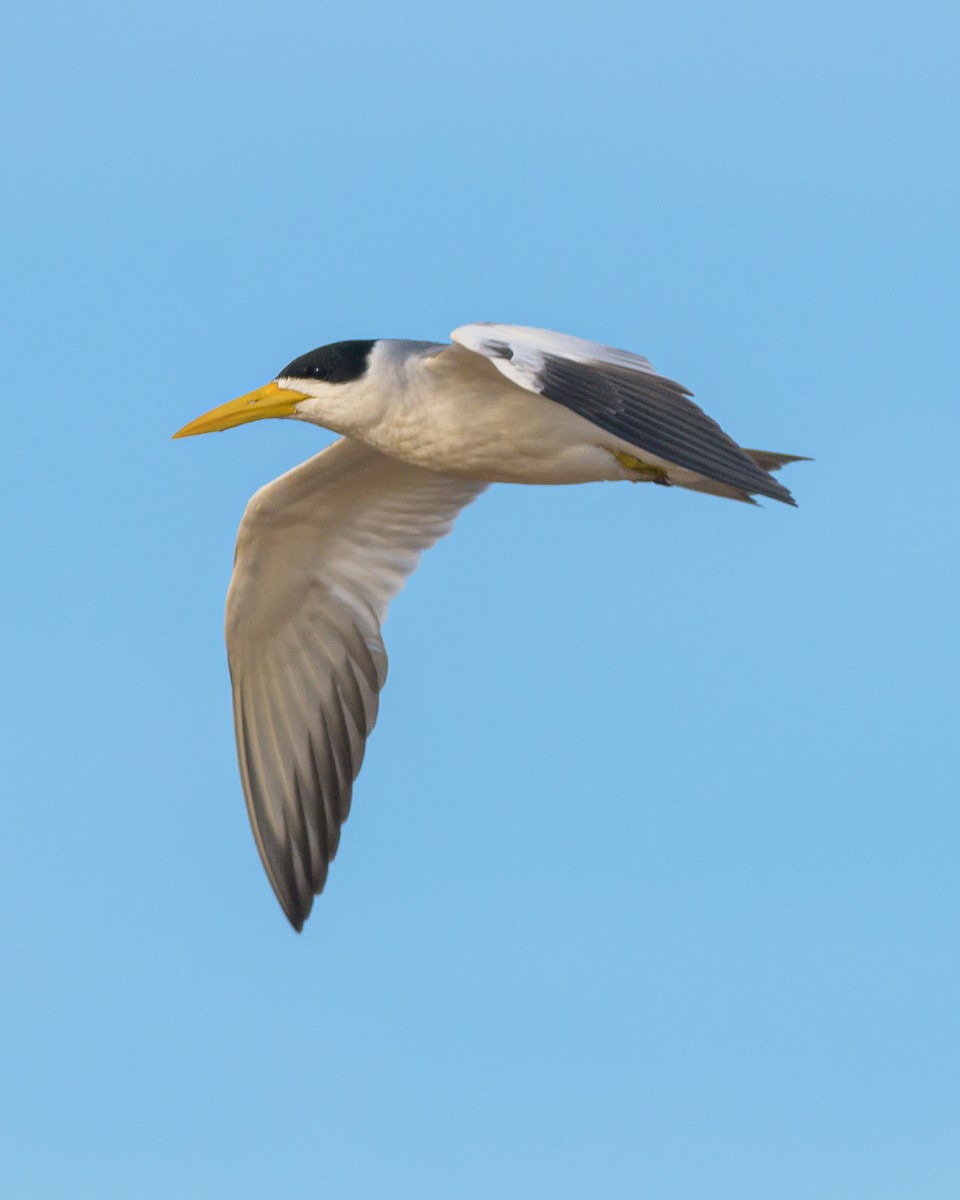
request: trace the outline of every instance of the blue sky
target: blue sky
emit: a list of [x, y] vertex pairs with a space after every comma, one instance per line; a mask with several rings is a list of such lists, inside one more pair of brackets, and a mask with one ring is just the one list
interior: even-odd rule
[[[7, 800], [0, 808], [0, 1193], [21, 1198], [465, 1197], [951, 1200], [960, 1190], [957, 452], [957, 14], [949, 4], [512, 5], [200, 3], [153, 6], [24, 5], [5, 18], [2, 151], [4, 446], [2, 747]], [[788, 473], [801, 507], [755, 509], [653, 487], [495, 488], [425, 560], [387, 621], [391, 676], [330, 883], [301, 938], [288, 929], [257, 861], [235, 768], [221, 617], [236, 524], [252, 491], [323, 444], [321, 431], [278, 421], [175, 444], [171, 432], [201, 412], [265, 381], [297, 353], [342, 337], [442, 338], [459, 323], [481, 319], [549, 326], [647, 353], [745, 444], [816, 456]]]

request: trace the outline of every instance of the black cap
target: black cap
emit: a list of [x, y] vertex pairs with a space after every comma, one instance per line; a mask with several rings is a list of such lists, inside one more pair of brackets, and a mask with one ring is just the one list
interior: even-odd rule
[[366, 371], [370, 352], [375, 344], [375, 340], [348, 340], [325, 345], [299, 357], [277, 374], [277, 378], [316, 379], [331, 383], [345, 383], [361, 378]]

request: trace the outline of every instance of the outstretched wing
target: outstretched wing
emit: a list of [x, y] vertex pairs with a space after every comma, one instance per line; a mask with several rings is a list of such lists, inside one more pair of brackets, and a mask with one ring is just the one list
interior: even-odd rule
[[349, 809], [352, 790], [377, 713], [379, 692], [386, 678], [387, 661], [380, 630], [389, 603], [415, 567], [422, 551], [449, 531], [459, 511], [483, 490], [484, 484], [457, 479], [401, 463], [349, 439], [343, 439], [262, 489], [250, 501], [241, 524], [226, 611], [226, 632], [241, 779], [253, 832], [271, 884], [289, 920], [299, 931], [324, 883]]
[[575, 337], [527, 327], [486, 323], [461, 326], [450, 335], [455, 343], [492, 361], [496, 368], [517, 386], [561, 404], [643, 452], [748, 495], [761, 494], [793, 505], [791, 493], [752, 458], [690, 399], [691, 393], [678, 383], [657, 374], [647, 358]]

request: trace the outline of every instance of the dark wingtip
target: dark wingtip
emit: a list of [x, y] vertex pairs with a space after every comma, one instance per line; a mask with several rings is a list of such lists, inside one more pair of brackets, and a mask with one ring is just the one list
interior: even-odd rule
[[798, 507], [797, 503], [788, 489], [770, 474], [779, 470], [784, 466], [792, 463], [812, 460], [806, 457], [775, 452], [744, 448], [743, 452], [765, 475], [770, 485], [761, 489], [751, 488], [752, 494], [760, 494], [793, 507]]
[[280, 877], [275, 869], [276, 861], [272, 861], [262, 854], [262, 859], [266, 868], [269, 882], [286, 918], [297, 933], [301, 932], [312, 907], [314, 897], [311, 891], [304, 892], [298, 885], [296, 878], [291, 876]]
[[289, 905], [281, 899], [281, 903], [285, 916], [296, 933], [301, 933], [312, 906], [312, 896], [310, 902], [304, 909], [299, 906]]
[[790, 491], [768, 474], [769, 486], [749, 489], [752, 495], [758, 495], [778, 501], [792, 507], [798, 507], [795, 499]]
[[797, 502], [790, 490], [779, 484], [778, 492], [774, 498], [787, 505], [796, 508], [798, 507]]
[[314, 898], [312, 891], [303, 887], [292, 875], [279, 880], [272, 869], [268, 868], [268, 877], [276, 897], [288, 921], [296, 932], [300, 933], [311, 910]]

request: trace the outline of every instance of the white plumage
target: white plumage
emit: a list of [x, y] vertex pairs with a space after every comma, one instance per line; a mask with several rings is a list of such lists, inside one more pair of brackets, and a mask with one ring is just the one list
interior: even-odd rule
[[653, 481], [748, 500], [754, 492], [792, 503], [791, 494], [767, 473], [797, 457], [742, 449], [694, 404], [683, 387], [657, 374], [646, 358], [566, 335], [509, 325], [473, 324], [454, 330], [452, 344], [392, 341], [335, 343], [294, 360], [272, 383], [197, 419], [175, 436], [218, 430], [265, 416], [290, 417], [325, 426], [344, 435], [337, 443], [254, 494], [241, 524], [227, 604], [226, 629], [241, 776], [254, 836], [271, 883], [290, 921], [300, 929], [326, 879], [378, 707], [387, 662], [380, 629], [390, 601], [416, 566], [421, 552], [449, 530], [460, 511], [491, 482], [572, 483], [600, 480]]

